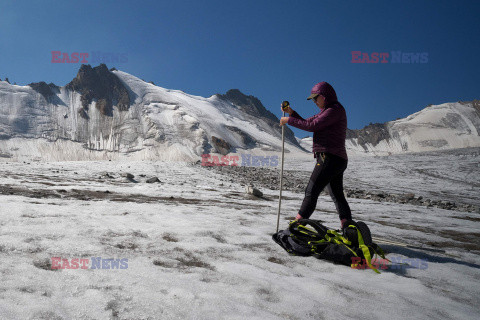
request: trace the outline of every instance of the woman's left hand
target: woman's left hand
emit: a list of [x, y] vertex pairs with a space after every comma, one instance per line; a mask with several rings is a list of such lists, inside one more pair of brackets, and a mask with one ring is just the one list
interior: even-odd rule
[[289, 117], [281, 117], [280, 122], [280, 126], [287, 124]]

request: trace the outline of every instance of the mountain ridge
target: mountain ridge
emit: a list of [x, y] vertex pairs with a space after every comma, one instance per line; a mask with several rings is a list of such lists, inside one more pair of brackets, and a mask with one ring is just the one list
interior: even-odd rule
[[[109, 70], [105, 63], [93, 68], [89, 65], [82, 65], [73, 79], [64, 86], [60, 87], [52, 83], [38, 82], [23, 86], [13, 85], [5, 81], [0, 81], [0, 154], [2, 158], [15, 159], [25, 157], [71, 160], [80, 159], [109, 159], [122, 155], [136, 159], [177, 159], [195, 160], [205, 153], [225, 154], [239, 152], [249, 152], [262, 154], [281, 151], [281, 128], [278, 124], [279, 119], [263, 105], [257, 97], [244, 94], [239, 89], [232, 89], [223, 94], [216, 94], [207, 98], [188, 94], [182, 91], [163, 88], [113, 68]], [[383, 123], [372, 123], [361, 129], [347, 129], [346, 147], [349, 154], [380, 155], [474, 147], [480, 147], [480, 100], [431, 105], [407, 117]], [[289, 128], [285, 126], [286, 153], [311, 151], [311, 138], [297, 139]]]
[[[93, 68], [89, 65], [82, 65], [73, 81], [61, 87], [43, 82], [32, 83], [27, 86], [16, 86], [0, 81], [0, 137], [0, 152], [4, 157], [15, 159], [29, 154], [36, 158], [60, 159], [69, 160], [89, 158], [96, 159], [105, 159], [118, 156], [111, 153], [121, 153], [128, 157], [148, 159], [193, 160], [205, 153], [217, 153], [248, 152], [264, 154], [281, 150], [281, 131], [276, 117], [264, 107], [258, 98], [241, 93], [238, 89], [229, 90], [225, 95], [215, 95], [208, 98], [190, 95], [179, 90], [166, 89], [146, 82], [132, 75], [101, 64]], [[286, 127], [286, 152], [303, 151], [290, 129]]]
[[[445, 103], [437, 105], [429, 105], [423, 109], [406, 117], [382, 123], [371, 123], [363, 128], [352, 130], [347, 128], [346, 143], [348, 153], [361, 154], [386, 155], [410, 152], [424, 152], [440, 150], [460, 149], [474, 147], [480, 147], [480, 100], [475, 99], [471, 101], [461, 101], [454, 103]], [[300, 144], [305, 148], [310, 148], [312, 143], [311, 138], [298, 139]]]

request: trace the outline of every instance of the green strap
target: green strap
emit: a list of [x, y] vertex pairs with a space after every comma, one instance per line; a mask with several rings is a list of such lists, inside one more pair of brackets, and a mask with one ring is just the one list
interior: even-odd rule
[[358, 256], [354, 250], [353, 250], [345, 244], [342, 243], [345, 247], [351, 251], [357, 258]]
[[320, 239], [322, 240], [312, 241], [308, 242], [308, 244], [313, 244], [313, 245], [322, 243], [326, 242], [330, 242], [329, 241], [325, 239]]
[[[351, 241], [350, 241], [336, 231], [334, 230], [327, 230], [327, 234], [325, 234], [324, 238], [319, 240], [306, 242], [311, 246], [312, 252], [315, 252], [316, 246], [326, 242], [335, 243], [340, 245], [344, 245], [347, 249], [351, 251], [354, 256], [358, 257], [357, 253], [348, 246], [351, 245]], [[357, 231], [359, 247], [362, 251], [368, 266], [377, 273], [381, 273], [371, 264], [371, 257], [369, 247], [364, 244], [363, 238], [360, 231], [355, 225], [350, 225], [347, 227], [354, 227]], [[320, 238], [320, 235], [316, 231], [309, 228], [303, 225], [298, 225], [298, 232], [312, 237], [313, 238]], [[380, 255], [384, 259], [389, 260], [385, 258], [385, 254], [381, 248], [377, 246], [378, 252], [372, 247], [376, 255]], [[354, 267], [354, 264], [350, 266]], [[357, 263], [355, 266], [359, 266]]]
[[333, 230], [327, 230], [327, 233], [329, 233], [333, 235], [333, 237], [326, 235], [325, 234], [325, 238], [330, 242], [333, 242], [340, 245], [343, 245], [356, 256], [358, 256], [355, 251], [351, 249], [348, 245], [351, 245], [351, 242], [347, 239], [341, 235], [337, 232]]
[[383, 250], [377, 245], [376, 246], [376, 250], [375, 247], [371, 246], [368, 246], [373, 249], [376, 255], [378, 255], [383, 259], [387, 260], [387, 261], [391, 262], [387, 257], [386, 259], [385, 254]]
[[335, 242], [340, 241], [342, 241], [344, 244], [351, 245], [351, 242], [343, 236], [334, 230], [327, 230], [327, 233], [333, 234], [334, 236]]
[[373, 267], [371, 263], [371, 259], [370, 252], [368, 248], [364, 243], [363, 238], [360, 231], [357, 227], [357, 230], [359, 246], [362, 251], [368, 266], [377, 273], [380, 274], [380, 273], [377, 269]]
[[[311, 236], [317, 238], [319, 238], [319, 233], [314, 230], [310, 230], [312, 229], [305, 227], [307, 226], [299, 225], [298, 228], [298, 232]], [[305, 231], [299, 230], [301, 229], [305, 229]]]
[[314, 253], [316, 253], [316, 249], [317, 245], [321, 244], [322, 243], [329, 242], [325, 239], [320, 239], [322, 240], [312, 241], [308, 242], [308, 243], [311, 247], [311, 251]]

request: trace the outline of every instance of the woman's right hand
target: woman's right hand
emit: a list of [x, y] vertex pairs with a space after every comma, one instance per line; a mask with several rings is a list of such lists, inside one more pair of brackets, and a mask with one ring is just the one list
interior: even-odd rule
[[283, 111], [290, 115], [294, 112], [292, 108], [291, 110], [291, 108], [292, 107], [288, 106], [284, 108], [283, 107], [282, 105], [281, 110]]

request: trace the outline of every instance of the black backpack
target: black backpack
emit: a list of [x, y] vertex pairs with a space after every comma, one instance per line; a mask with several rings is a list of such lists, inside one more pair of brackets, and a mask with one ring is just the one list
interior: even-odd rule
[[328, 228], [321, 224], [320, 221], [308, 219], [299, 219], [291, 222], [287, 230], [282, 230], [272, 236], [273, 240], [289, 253], [293, 255], [306, 256], [312, 255], [318, 258], [331, 261], [356, 268], [365, 268], [365, 264], [379, 274], [379, 271], [372, 264], [372, 257], [376, 254], [387, 260], [382, 249], [372, 241], [371, 233], [367, 225], [363, 222], [347, 221], [344, 225], [343, 233]]

